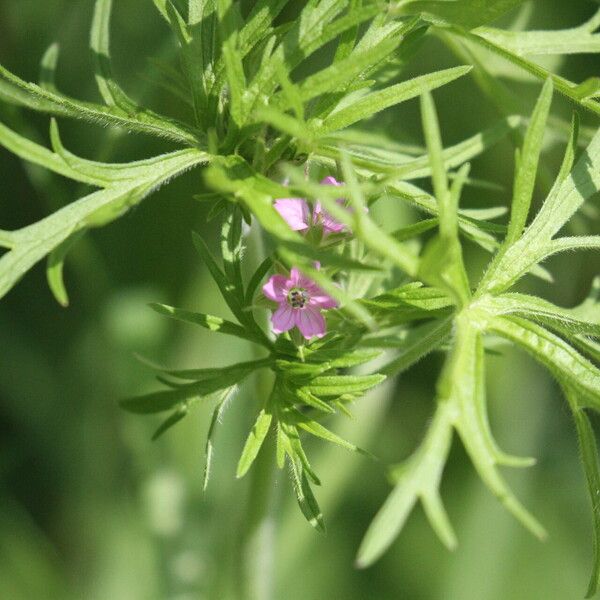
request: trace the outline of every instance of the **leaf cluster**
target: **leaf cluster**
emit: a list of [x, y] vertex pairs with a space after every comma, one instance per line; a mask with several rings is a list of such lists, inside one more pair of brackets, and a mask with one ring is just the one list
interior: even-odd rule
[[[278, 466], [287, 464], [300, 507], [312, 526], [323, 529], [323, 519], [311, 486], [320, 483], [304, 450], [301, 434], [313, 435], [355, 451], [360, 450], [324, 427], [323, 420], [384, 379], [403, 372], [432, 351], [445, 352], [445, 364], [437, 385], [437, 408], [421, 445], [390, 473], [395, 487], [367, 531], [357, 561], [364, 567], [378, 558], [397, 536], [418, 500], [436, 532], [449, 549], [457, 543], [438, 490], [455, 431], [483, 482], [510, 512], [539, 538], [544, 529], [514, 496], [500, 474], [500, 466], [529, 467], [534, 460], [505, 454], [495, 443], [487, 417], [485, 361], [490, 339], [499, 338], [528, 352], [551, 372], [563, 389], [574, 418], [593, 508], [596, 552], [589, 594], [596, 592], [600, 569], [599, 473], [596, 443], [587, 412], [600, 410], [600, 313], [597, 282], [588, 301], [568, 310], [512, 289], [527, 275], [553, 280], [543, 261], [558, 252], [599, 249], [599, 236], [571, 236], [563, 233], [572, 217], [600, 188], [600, 134], [579, 126], [577, 114], [570, 125], [549, 114], [555, 90], [581, 109], [600, 115], [598, 79], [574, 83], [536, 64], [532, 55], [598, 52], [599, 12], [578, 28], [552, 32], [513, 32], [494, 28], [491, 23], [523, 4], [522, 0], [401, 0], [310, 0], [298, 8], [286, 0], [257, 0], [247, 13], [233, 0], [152, 1], [179, 44], [179, 65], [161, 68], [161, 83], [193, 109], [187, 122], [141, 107], [116, 81], [111, 68], [109, 30], [112, 0], [97, 0], [90, 41], [100, 102], [83, 102], [59, 92], [54, 81], [59, 49], [53, 45], [43, 58], [40, 82], [31, 84], [0, 66], [0, 100], [35, 111], [162, 138], [179, 149], [149, 159], [123, 164], [108, 164], [77, 157], [63, 146], [56, 121], [50, 123], [51, 150], [0, 124], [0, 143], [24, 160], [98, 189], [39, 221], [16, 231], [0, 231], [0, 297], [7, 293], [34, 264], [48, 256], [48, 282], [59, 303], [68, 303], [61, 270], [67, 253], [86, 230], [112, 222], [172, 178], [199, 165], [210, 193], [197, 199], [214, 202], [211, 216], [221, 215], [220, 265], [200, 235], [193, 241], [236, 321], [159, 304], [153, 307], [161, 314], [250, 342], [261, 352], [255, 360], [225, 367], [178, 370], [157, 368], [166, 390], [122, 401], [123, 407], [137, 413], [170, 412], [155, 437], [177, 423], [202, 399], [217, 400], [206, 446], [208, 480], [216, 427], [237, 387], [259, 369], [272, 372], [272, 393], [264, 399], [240, 456], [238, 476], [248, 472], [268, 436], [274, 436]], [[302, 348], [283, 335], [274, 341], [257, 319], [255, 299], [263, 278], [279, 265], [296, 266], [339, 302], [340, 309], [328, 313], [331, 334]], [[452, 146], [445, 148], [431, 92], [469, 74], [500, 115], [498, 122]], [[469, 162], [507, 137], [517, 146], [515, 176], [508, 223], [497, 223], [507, 209], [492, 205], [476, 209], [460, 206], [464, 186], [498, 191], [496, 184], [471, 177]], [[387, 108], [419, 97], [425, 147], [407, 146], [355, 127]], [[325, 239], [292, 231], [272, 205], [275, 198], [296, 197], [319, 203], [353, 235]], [[437, 36], [464, 64], [406, 79], [403, 69], [429, 36]], [[491, 53], [544, 85], [532, 115], [522, 115], [522, 103], [485, 58]], [[273, 251], [246, 282], [242, 275], [243, 221], [260, 225]], [[376, 203], [385, 196], [413, 209], [424, 218], [391, 233], [373, 216]], [[549, 129], [568, 141], [558, 176], [549, 172], [542, 157], [544, 134]], [[466, 239], [490, 254], [490, 262], [478, 282], [469, 277], [462, 250]], [[351, 367], [368, 363], [384, 351], [387, 359], [370, 374], [356, 374]], [[316, 183], [324, 173], [334, 174], [345, 183], [334, 187]], [[544, 189], [544, 202], [534, 216], [531, 209], [537, 188]], [[323, 66], [310, 62], [316, 53], [330, 51], [331, 61]], [[428, 191], [419, 181], [430, 178]]]
[[261, 369], [270, 369], [274, 379], [271, 395], [265, 398], [244, 446], [237, 468], [237, 476], [242, 477], [248, 472], [268, 435], [276, 436], [277, 465], [282, 469], [287, 459], [290, 475], [300, 508], [310, 523], [318, 529], [324, 528], [322, 515], [310, 484], [320, 485], [320, 481], [310, 464], [301, 440], [301, 433], [306, 433], [355, 452], [365, 452], [335, 434], [322, 424], [323, 419], [339, 411], [349, 415], [348, 406], [358, 397], [385, 379], [384, 375], [376, 374], [362, 375], [347, 373], [348, 369], [371, 361], [380, 354], [379, 350], [358, 348], [358, 337], [331, 334], [306, 346], [297, 347], [290, 339], [281, 338], [274, 342], [259, 327], [253, 313], [253, 303], [257, 288], [271, 266], [271, 259], [265, 259], [246, 284], [242, 276], [241, 260], [243, 254], [242, 213], [238, 207], [226, 209], [221, 232], [222, 268], [217, 262], [202, 239], [194, 233], [194, 242], [201, 257], [219, 288], [222, 295], [238, 322], [229, 321], [216, 316], [155, 304], [151, 307], [162, 315], [251, 342], [268, 353], [265, 357], [220, 368], [206, 368], [177, 370], [154, 366], [159, 372], [159, 379], [171, 389], [123, 400], [121, 404], [124, 409], [137, 414], [171, 413], [153, 435], [154, 440], [186, 416], [193, 405], [217, 398], [208, 437], [205, 485], [208, 484], [213, 436], [227, 401], [239, 385], [253, 373]]

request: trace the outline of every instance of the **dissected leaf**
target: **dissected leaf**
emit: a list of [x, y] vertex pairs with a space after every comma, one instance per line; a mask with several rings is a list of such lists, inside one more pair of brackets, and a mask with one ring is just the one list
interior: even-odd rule
[[247, 331], [244, 327], [216, 316], [180, 309], [165, 305], [154, 303], [149, 306], [161, 314], [182, 321], [198, 325], [207, 329], [234, 336], [260, 344], [270, 346], [266, 337], [264, 340], [252, 332]]
[[253, 464], [271, 427], [272, 418], [272, 414], [263, 409], [259, 414], [255, 423], [247, 439], [238, 463], [236, 476], [240, 478], [244, 476]]
[[418, 96], [425, 91], [436, 89], [461, 77], [470, 71], [471, 67], [462, 66], [449, 69], [421, 76], [370, 94], [335, 112], [324, 120], [322, 124], [315, 130], [318, 135], [327, 135], [337, 130], [343, 129], [389, 107]]
[[290, 458], [290, 473], [297, 500], [301, 510], [310, 525], [319, 531], [325, 532], [325, 526], [322, 512], [313, 493], [309, 482], [306, 476], [304, 468], [300, 460]]
[[0, 258], [0, 297], [4, 296], [31, 267], [78, 231], [105, 225], [117, 218], [157, 188], [173, 177], [200, 163], [207, 162], [207, 155], [193, 149], [163, 159], [157, 167], [143, 177], [119, 184], [107, 189], [95, 192], [59, 210], [36, 223], [10, 233], [11, 249]]

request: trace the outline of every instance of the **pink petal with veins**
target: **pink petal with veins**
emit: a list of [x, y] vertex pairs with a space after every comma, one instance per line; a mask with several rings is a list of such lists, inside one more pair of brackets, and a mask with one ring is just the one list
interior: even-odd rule
[[273, 275], [262, 288], [265, 296], [270, 300], [277, 302], [282, 302], [286, 300], [287, 292], [286, 286], [288, 279], [282, 275]]
[[286, 304], [282, 303], [272, 316], [273, 332], [279, 334], [287, 331], [293, 328], [296, 324], [296, 317], [295, 313], [296, 311]]
[[310, 339], [313, 337], [323, 337], [326, 332], [326, 323], [318, 308], [309, 305], [305, 308], [296, 312], [295, 317], [296, 324], [301, 333], [306, 339]]
[[316, 307], [320, 309], [327, 309], [336, 308], [338, 305], [337, 301], [332, 297], [323, 292], [319, 294], [310, 296], [309, 304]]
[[[314, 215], [314, 219], [316, 223], [321, 222], [325, 232], [330, 233], [339, 233], [347, 229], [346, 225], [343, 224], [336, 220], [323, 208], [321, 203], [319, 201], [315, 204]], [[335, 201], [342, 206], [344, 205], [344, 199], [339, 199]]]
[[288, 281], [291, 287], [297, 287], [295, 286], [301, 287], [300, 282], [306, 279], [299, 271], [296, 267], [292, 267]]
[[299, 231], [303, 231], [309, 228], [310, 224], [310, 210], [306, 200], [299, 198], [284, 198], [275, 200], [274, 207], [292, 230]]
[[[321, 221], [324, 231], [328, 233], [339, 233], [348, 229], [346, 226], [338, 221], [325, 210], [320, 202], [316, 202], [313, 216], [313, 220], [317, 223]], [[334, 177], [328, 176], [321, 180], [321, 185], [328, 185], [339, 186], [343, 184], [337, 181]], [[343, 207], [345, 204], [345, 200], [341, 198], [335, 201]]]

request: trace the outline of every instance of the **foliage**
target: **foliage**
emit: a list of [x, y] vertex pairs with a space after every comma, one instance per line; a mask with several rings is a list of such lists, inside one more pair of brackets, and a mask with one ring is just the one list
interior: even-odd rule
[[[511, 289], [526, 275], [552, 278], [541, 263], [557, 252], [599, 249], [599, 236], [559, 235], [579, 209], [600, 189], [600, 134], [596, 133], [579, 157], [579, 120], [574, 114], [562, 165], [534, 218], [530, 218], [536, 185], [546, 174], [542, 151], [555, 89], [578, 108], [600, 114], [596, 78], [577, 84], [539, 67], [529, 55], [597, 52], [598, 14], [579, 28], [555, 32], [511, 32], [489, 26], [523, 2], [474, 0], [384, 2], [348, 0], [309, 0], [294, 19], [281, 19], [286, 0], [257, 0], [247, 14], [232, 0], [191, 0], [186, 8], [168, 0], [153, 2], [179, 42], [181, 62], [176, 89], [193, 109], [193, 122], [182, 122], [139, 106], [115, 81], [111, 67], [109, 37], [111, 0], [97, 0], [91, 36], [97, 85], [104, 104], [82, 102], [60, 92], [53, 81], [57, 52], [53, 46], [43, 58], [44, 80], [30, 84], [0, 66], [0, 100], [61, 118], [68, 117], [163, 138], [181, 149], [138, 162], [111, 165], [81, 158], [63, 148], [56, 121], [51, 121], [52, 151], [0, 124], [0, 143], [17, 155], [62, 176], [100, 189], [17, 231], [0, 231], [0, 297], [7, 293], [34, 264], [48, 256], [48, 282], [59, 303], [68, 304], [61, 268], [70, 248], [86, 230], [108, 224], [177, 175], [200, 165], [209, 194], [199, 199], [214, 202], [213, 216], [221, 218], [220, 265], [203, 239], [194, 234], [194, 244], [236, 321], [156, 303], [153, 308], [163, 315], [250, 342], [257, 348], [257, 359], [224, 367], [177, 370], [156, 367], [168, 389], [122, 401], [123, 408], [138, 414], [170, 412], [155, 438], [183, 419], [199, 400], [217, 398], [207, 444], [206, 486], [209, 477], [213, 435], [225, 404], [247, 377], [270, 370], [272, 383], [241, 452], [236, 475], [245, 476], [272, 436], [278, 466], [290, 465], [288, 472], [304, 517], [317, 529], [324, 529], [323, 517], [311, 486], [321, 483], [304, 450], [305, 433], [368, 455], [321, 423], [336, 411], [347, 412], [352, 401], [387, 378], [404, 371], [429, 353], [442, 349], [447, 357], [437, 385], [437, 407], [423, 441], [411, 456], [390, 471], [394, 489], [368, 529], [358, 553], [358, 565], [369, 566], [390, 546], [419, 500], [435, 532], [449, 549], [456, 547], [456, 538], [438, 491], [455, 430], [481, 479], [507, 510], [536, 536], [544, 539], [545, 530], [511, 493], [498, 468], [532, 466], [533, 459], [507, 455], [494, 442], [487, 416], [485, 375], [486, 343], [496, 335], [532, 354], [560, 382], [574, 417], [593, 508], [596, 555], [588, 595], [595, 594], [600, 571], [597, 451], [587, 411], [600, 411], [598, 284], [586, 303], [570, 310]], [[270, 271], [282, 271], [297, 267], [340, 304], [327, 315], [330, 334], [306, 344], [292, 335], [271, 336], [262, 325], [259, 287]], [[444, 148], [432, 92], [470, 74], [503, 114], [498, 123], [458, 144]], [[508, 224], [493, 223], [504, 208], [465, 209], [459, 205], [464, 186], [491, 187], [470, 177], [470, 162], [507, 135], [517, 144], [515, 177]], [[389, 107], [420, 97], [425, 149], [410, 152], [384, 144], [354, 127]], [[482, 48], [517, 66], [544, 84], [531, 118], [514, 114], [514, 98], [478, 58]], [[273, 199], [291, 197], [318, 201], [346, 233], [331, 237], [293, 232], [273, 206]], [[471, 63], [406, 78], [403, 70], [425, 37], [434, 35]], [[385, 196], [426, 213], [425, 219], [392, 233], [370, 211]], [[249, 278], [244, 277], [244, 225], [259, 226], [272, 251]], [[473, 281], [462, 254], [465, 239], [492, 255], [479, 281]], [[301, 68], [309, 58], [334, 47], [332, 61], [307, 75]], [[316, 181], [333, 172], [345, 183], [341, 186], [323, 186]], [[429, 176], [433, 194], [413, 183]], [[384, 351], [392, 354], [385, 363], [379, 357]]]

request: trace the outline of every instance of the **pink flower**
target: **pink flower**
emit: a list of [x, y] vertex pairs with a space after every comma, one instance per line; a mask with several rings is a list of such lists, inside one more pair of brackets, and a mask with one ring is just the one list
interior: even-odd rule
[[320, 310], [333, 308], [337, 307], [337, 302], [323, 291], [316, 283], [302, 274], [295, 267], [291, 269], [289, 277], [282, 275], [273, 275], [263, 287], [263, 293], [269, 299], [280, 304], [272, 316], [273, 332], [278, 334], [288, 331], [296, 326], [307, 340], [313, 337], [323, 337], [326, 332], [326, 322]]
[[304, 231], [310, 228], [310, 209], [307, 201], [301, 198], [281, 198], [274, 201], [274, 207], [290, 227], [293, 231]]
[[[288, 224], [292, 230], [304, 232], [314, 225], [321, 224], [325, 233], [340, 233], [348, 229], [345, 225], [337, 221], [324, 209], [319, 201], [316, 202], [314, 209], [311, 214], [310, 206], [306, 200], [301, 198], [281, 198], [274, 201], [274, 207]], [[338, 186], [342, 184], [333, 177], [329, 176], [320, 181], [322, 185], [333, 185]], [[345, 200], [341, 198], [336, 201], [343, 207], [345, 204]]]
[[[349, 229], [345, 225], [336, 220], [324, 209], [319, 201], [317, 201], [313, 213], [313, 219], [315, 223], [321, 223], [325, 232], [330, 233], [340, 233]], [[338, 186], [343, 185], [332, 176], [328, 176], [321, 181], [321, 185], [329, 185]], [[345, 200], [342, 198], [338, 198], [336, 202], [341, 206], [345, 206]]]

